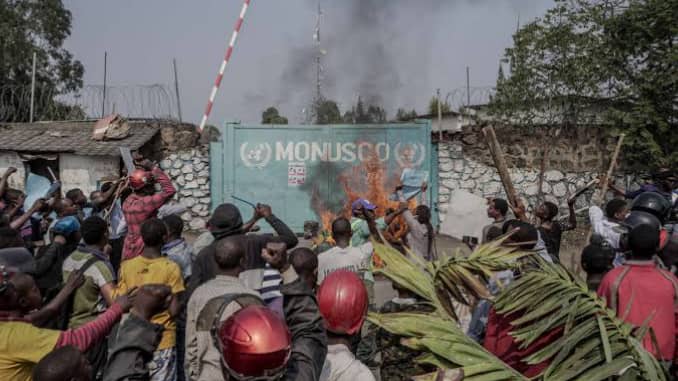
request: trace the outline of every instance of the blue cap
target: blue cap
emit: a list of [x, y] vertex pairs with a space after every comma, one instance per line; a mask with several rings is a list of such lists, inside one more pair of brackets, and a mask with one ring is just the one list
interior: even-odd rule
[[80, 230], [80, 224], [78, 219], [74, 216], [67, 216], [57, 221], [55, 225], [52, 230], [56, 234], [65, 235], [69, 235], [75, 232]]
[[355, 211], [362, 208], [368, 210], [374, 210], [378, 207], [377, 206], [373, 204], [368, 200], [363, 198], [359, 198], [353, 202], [352, 205], [352, 210]]

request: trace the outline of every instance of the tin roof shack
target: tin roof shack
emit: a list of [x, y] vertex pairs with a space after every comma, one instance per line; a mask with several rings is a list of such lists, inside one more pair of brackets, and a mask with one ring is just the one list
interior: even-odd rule
[[10, 187], [24, 190], [28, 173], [33, 173], [51, 180], [50, 169], [62, 183], [62, 189], [66, 191], [75, 188], [80, 188], [87, 195], [96, 189], [102, 179], [114, 179], [120, 177], [122, 165], [119, 150], [119, 146], [126, 146], [133, 150], [137, 150], [152, 156], [161, 144], [158, 133], [161, 127], [156, 123], [145, 121], [128, 121], [130, 128], [129, 135], [122, 139], [116, 140], [94, 141], [92, 135], [95, 120], [85, 121], [22, 123], [0, 124], [0, 171], [4, 171], [11, 166], [18, 168], [18, 173], [10, 178]]

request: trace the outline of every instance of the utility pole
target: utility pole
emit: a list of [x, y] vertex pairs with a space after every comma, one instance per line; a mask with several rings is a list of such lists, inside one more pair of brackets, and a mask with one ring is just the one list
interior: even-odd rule
[[33, 124], [34, 118], [34, 108], [35, 92], [36, 70], [36, 64], [37, 56], [36, 52], [33, 53], [32, 68], [32, 75], [31, 88], [30, 107], [30, 111], [29, 122]]
[[321, 8], [320, 0], [317, 0], [317, 18], [315, 31], [314, 36], [316, 43], [316, 97], [316, 102], [318, 105], [322, 98], [321, 87], [322, 71], [321, 60], [322, 52], [320, 32], [322, 11]]
[[180, 123], [182, 123], [183, 122], [182, 117], [182, 113], [180, 100], [180, 96], [178, 78], [176, 60], [177, 59], [173, 58], [173, 67], [174, 75], [175, 89], [178, 112], [178, 114]]
[[101, 117], [103, 118], [105, 114], [106, 93], [107, 79], [107, 52], [105, 52], [104, 59], [104, 68], [103, 89], [102, 106]]
[[471, 106], [470, 105], [470, 76], [469, 72], [470, 70], [468, 66], [466, 68], [466, 78], [467, 96], [467, 107]]
[[438, 124], [439, 138], [439, 142], [442, 142], [443, 138], [442, 125], [442, 108], [441, 101], [440, 88], [438, 88], [436, 93], [437, 103]]

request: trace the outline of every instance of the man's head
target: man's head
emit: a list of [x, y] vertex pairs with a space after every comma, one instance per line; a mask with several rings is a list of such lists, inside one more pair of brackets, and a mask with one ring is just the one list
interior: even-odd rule
[[68, 199], [77, 207], [81, 209], [86, 205], [87, 201], [87, 199], [82, 190], [78, 188], [77, 188], [69, 190], [66, 194], [66, 199]]
[[234, 236], [230, 236], [215, 242], [215, 260], [219, 268], [223, 272], [227, 272], [231, 275], [237, 276], [242, 270], [245, 257], [247, 250], [247, 241], [245, 236], [239, 235]]
[[17, 301], [20, 311], [25, 314], [40, 308], [42, 304], [42, 295], [32, 276], [24, 273], [17, 273], [12, 277], [10, 281], [16, 290], [18, 299]]
[[512, 246], [517, 246], [523, 250], [533, 250], [538, 240], [538, 231], [534, 226], [526, 222], [515, 219], [506, 222], [503, 226], [503, 233], [514, 232], [511, 236], [504, 241], [504, 244]]
[[487, 215], [490, 218], [497, 219], [501, 219], [505, 217], [508, 211], [508, 204], [506, 200], [499, 198], [495, 198], [490, 200], [488, 204]]
[[669, 168], [659, 168], [653, 175], [653, 180], [656, 185], [664, 192], [668, 193], [672, 192], [677, 180], [676, 174]]
[[346, 240], [350, 240], [352, 235], [351, 224], [349, 220], [343, 217], [339, 217], [333, 221], [332, 226], [332, 236], [335, 241]]
[[68, 243], [76, 244], [80, 241], [81, 237], [81, 225], [77, 217], [73, 216], [67, 216], [58, 220], [52, 229], [52, 232], [56, 235], [60, 235], [64, 237]]
[[58, 217], [61, 217], [77, 215], [78, 209], [71, 199], [65, 198], [56, 201], [54, 205], [54, 210]]
[[99, 216], [91, 216], [84, 220], [80, 228], [82, 238], [85, 244], [95, 246], [102, 248], [108, 243], [109, 231], [107, 222]]
[[612, 269], [615, 256], [615, 251], [603, 237], [594, 234], [591, 239], [591, 243], [584, 248], [581, 257], [582, 268], [589, 274], [603, 274]]
[[166, 226], [161, 219], [153, 218], [145, 221], [141, 226], [141, 236], [144, 243], [145, 247], [150, 248], [155, 248], [160, 249], [164, 243], [166, 243], [168, 236], [168, 232]]
[[418, 205], [415, 210], [415, 216], [418, 222], [422, 224], [430, 223], [431, 216], [431, 212], [429, 207], [425, 205]]
[[628, 234], [628, 245], [632, 252], [632, 256], [637, 259], [647, 260], [651, 259], [656, 252], [659, 246], [660, 234], [656, 227], [648, 224], [643, 224], [632, 228]]
[[314, 289], [317, 282], [318, 270], [318, 259], [315, 253], [311, 250], [307, 248], [295, 248], [290, 254], [289, 259], [291, 264], [301, 279], [309, 285], [311, 289]]
[[174, 214], [167, 215], [162, 220], [165, 224], [167, 226], [169, 238], [171, 240], [181, 238], [183, 231], [184, 227], [184, 223], [182, 219], [178, 216]]
[[15, 272], [11, 271], [5, 266], [0, 266], [0, 311], [11, 311], [16, 309], [18, 304], [18, 295], [16, 290], [13, 285], [10, 281], [15, 274]]
[[5, 228], [0, 228], [0, 249], [9, 248], [22, 247], [26, 247], [19, 231], [8, 227], [3, 227]]
[[377, 206], [373, 204], [368, 200], [363, 198], [359, 198], [352, 203], [352, 213], [354, 217], [359, 218], [366, 219], [367, 217], [374, 218]]
[[558, 212], [558, 206], [551, 202], [547, 201], [540, 205], [537, 209], [535, 213], [537, 217], [544, 221], [551, 221], [557, 216]]
[[620, 222], [624, 220], [629, 211], [628, 205], [625, 200], [621, 199], [612, 199], [606, 204], [605, 211], [606, 216], [608, 219]]
[[236, 234], [241, 234], [243, 223], [241, 214], [239, 210], [235, 205], [229, 203], [225, 203], [218, 206], [214, 211], [208, 222], [211, 231], [216, 232], [223, 232], [227, 235]]
[[33, 369], [32, 377], [33, 381], [90, 381], [91, 377], [92, 369], [84, 354], [76, 348], [72, 346], [66, 346], [54, 350], [41, 359]]

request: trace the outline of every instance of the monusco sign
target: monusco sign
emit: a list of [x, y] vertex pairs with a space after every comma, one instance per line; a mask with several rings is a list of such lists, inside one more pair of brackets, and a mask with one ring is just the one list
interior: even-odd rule
[[429, 121], [406, 124], [367, 125], [333, 125], [271, 126], [227, 124], [219, 128], [220, 141], [212, 143], [210, 152], [211, 158], [210, 174], [212, 197], [212, 208], [224, 202], [233, 202], [240, 208], [245, 220], [252, 214], [251, 208], [232, 199], [232, 195], [254, 202], [265, 202], [271, 204], [275, 214], [282, 218], [297, 232], [302, 231], [304, 220], [317, 219], [310, 203], [320, 200], [329, 205], [340, 205], [346, 198], [339, 176], [351, 175], [360, 182], [370, 166], [379, 165], [390, 178], [398, 177], [405, 167], [428, 171], [432, 179], [436, 175], [432, 162]]

